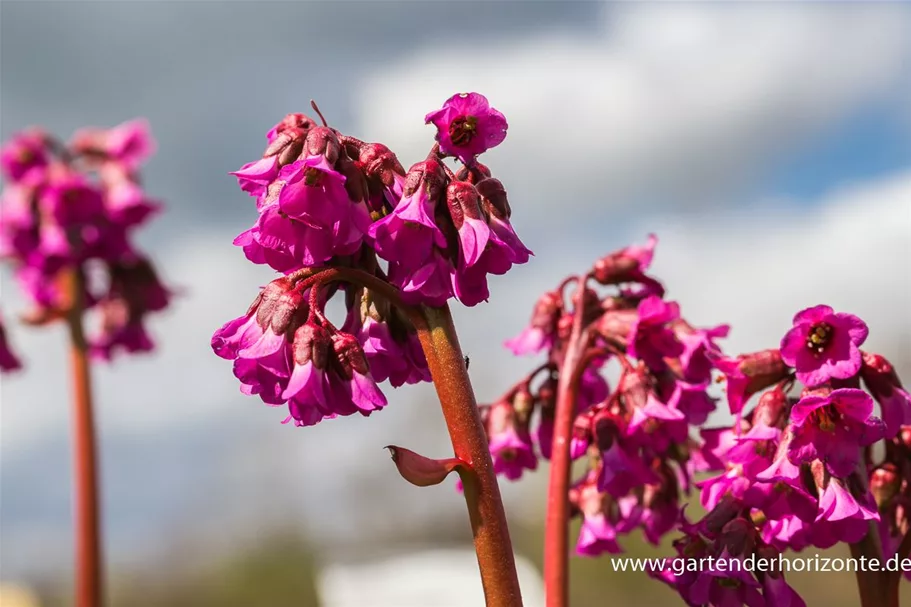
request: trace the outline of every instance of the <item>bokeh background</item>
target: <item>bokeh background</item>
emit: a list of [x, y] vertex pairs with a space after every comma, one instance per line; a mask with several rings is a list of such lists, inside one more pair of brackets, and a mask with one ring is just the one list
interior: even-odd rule
[[[48, 2], [4, 0], [0, 5], [0, 137], [37, 123], [64, 137], [83, 125], [109, 126], [140, 115], [150, 121], [160, 149], [144, 174], [148, 190], [167, 203], [167, 212], [141, 234], [166, 279], [184, 292], [171, 310], [152, 322], [159, 348], [151, 355], [95, 369], [103, 461], [105, 532], [115, 605], [186, 605], [422, 607], [479, 604], [464, 506], [451, 484], [420, 490], [399, 479], [381, 447], [393, 442], [436, 457], [451, 449], [430, 385], [390, 392], [390, 407], [373, 417], [339, 419], [306, 430], [281, 425], [284, 414], [240, 393], [227, 363], [210, 353], [212, 330], [243, 312], [272, 272], [249, 264], [230, 241], [253, 222], [256, 209], [227, 173], [262, 153], [265, 132], [288, 111], [307, 111], [314, 97], [333, 126], [358, 137], [388, 144], [407, 165], [425, 156], [434, 135], [422, 118], [455, 91], [479, 90], [510, 119], [509, 137], [485, 160], [509, 189], [515, 227], [537, 256], [492, 282], [490, 303], [454, 312], [480, 400], [493, 398], [535, 361], [512, 358], [500, 344], [523, 328], [537, 295], [607, 252], [657, 232], [660, 241], [653, 267], [694, 324], [732, 323], [725, 350], [734, 353], [775, 346], [797, 310], [822, 302], [859, 315], [870, 324], [869, 348], [890, 357], [911, 381], [911, 290], [908, 274], [911, 210], [911, 7], [899, 4], [606, 4], [591, 2]], [[36, 590], [45, 605], [65, 605], [71, 567], [70, 474], [64, 333], [11, 326], [8, 331], [27, 365], [26, 373], [3, 377], [0, 416], [0, 578]], [[638, 573], [615, 574], [606, 560], [573, 561], [575, 606], [677, 604], [674, 594]], [[533, 476], [504, 490], [529, 605], [541, 604], [538, 575], [546, 466]], [[819, 573], [791, 576], [811, 605], [856, 605], [852, 575]], [[24, 306], [6, 272], [1, 286], [6, 317]], [[632, 554], [660, 555], [634, 535], [625, 544]], [[430, 587], [426, 598], [404, 599], [400, 589], [420, 583]]]

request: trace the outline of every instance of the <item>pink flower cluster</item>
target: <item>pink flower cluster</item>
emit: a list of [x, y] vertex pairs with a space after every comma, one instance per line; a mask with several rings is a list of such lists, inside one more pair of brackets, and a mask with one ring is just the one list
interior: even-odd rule
[[[513, 231], [505, 188], [476, 157], [505, 139], [507, 120], [477, 92], [454, 95], [424, 120], [437, 128], [437, 140], [426, 159], [405, 171], [394, 153], [381, 143], [365, 143], [300, 114], [290, 114], [267, 133], [268, 144], [262, 157], [234, 172], [241, 189], [255, 198], [259, 215], [254, 225], [234, 240], [251, 262], [267, 265], [284, 275], [267, 286], [247, 315], [225, 324], [212, 338], [216, 354], [233, 361], [244, 393], [257, 394], [268, 404], [288, 404], [291, 418], [299, 425], [310, 425], [327, 418], [358, 412], [365, 415], [387, 404], [376, 383], [388, 379], [394, 387], [431, 379], [414, 327], [401, 313], [367, 289], [347, 284], [327, 288], [309, 279], [315, 269], [338, 267], [361, 271], [397, 289], [404, 303], [442, 306], [452, 297], [471, 307], [489, 298], [487, 276], [503, 274], [532, 255]], [[347, 318], [338, 329], [323, 315], [325, 302], [338, 290], [344, 291]], [[457, 158], [462, 165], [455, 173], [446, 163], [447, 156]]]
[[152, 350], [153, 344], [143, 324], [147, 314], [167, 307], [171, 295], [158, 279], [151, 262], [131, 244], [132, 232], [157, 212], [161, 206], [147, 196], [140, 185], [138, 169], [155, 148], [145, 121], [132, 121], [110, 129], [82, 128], [66, 145], [39, 128], [17, 134], [2, 147], [0, 158], [5, 184], [0, 200], [0, 255], [12, 262], [18, 282], [35, 308], [28, 318], [33, 322], [44, 322], [64, 315], [71, 304], [64, 282], [68, 273], [77, 272], [83, 277], [85, 306], [98, 311], [98, 331], [89, 338], [92, 354], [106, 360], [117, 350], [136, 352]]
[[[867, 325], [858, 317], [821, 305], [798, 312], [778, 348], [715, 361], [727, 380], [730, 411], [737, 416], [733, 427], [702, 429], [704, 444], [701, 455], [708, 468], [721, 473], [696, 484], [701, 488], [701, 501], [711, 517], [727, 511], [731, 521], [774, 549], [800, 551], [807, 547], [828, 548], [840, 542], [856, 543], [866, 536], [871, 522], [877, 523], [886, 560], [894, 555], [901, 539], [911, 526], [911, 399], [886, 358], [860, 350], [868, 335]], [[759, 395], [755, 405], [747, 411], [745, 405], [753, 395]], [[797, 396], [792, 396], [797, 381], [804, 385]], [[882, 418], [873, 415], [877, 404]]]
[[[728, 334], [728, 327], [696, 328], [682, 318], [678, 304], [665, 300], [662, 284], [646, 274], [657, 242], [652, 236], [645, 246], [628, 247], [600, 259], [587, 275], [593, 282], [571, 307], [562, 292], [573, 278], [537, 301], [529, 327], [505, 345], [518, 355], [547, 351], [547, 361], [485, 410], [489, 444], [497, 472], [513, 481], [551, 455], [558, 390], [562, 389], [575, 319], [580, 313], [585, 370], [577, 375], [575, 416], [570, 445], [572, 459], [587, 458], [588, 470], [570, 489], [569, 500], [582, 524], [576, 547], [578, 554], [589, 556], [623, 551], [617, 539], [637, 528], [656, 546], [670, 531], [684, 534], [675, 544], [679, 558], [708, 557], [746, 560], [752, 554], [771, 558], [788, 549], [827, 548], [838, 542], [856, 542], [866, 534], [870, 521], [878, 521], [887, 559], [911, 525], [911, 401], [885, 358], [859, 350], [867, 336], [867, 326], [857, 317], [820, 306], [800, 312], [778, 348], [728, 359], [715, 342]], [[804, 605], [780, 574], [713, 571], [675, 575], [670, 567], [650, 574], [674, 587], [689, 605]], [[719, 370], [727, 384], [727, 401], [736, 421], [731, 428], [700, 428], [717, 406], [709, 388]], [[697, 489], [708, 514], [696, 523], [687, 522], [682, 506], [692, 487]], [[799, 398], [789, 396], [797, 380], [805, 386]], [[885, 441], [885, 453], [874, 455], [872, 444]], [[872, 416], [877, 402], [884, 421]], [[695, 474], [718, 473], [696, 482]]]

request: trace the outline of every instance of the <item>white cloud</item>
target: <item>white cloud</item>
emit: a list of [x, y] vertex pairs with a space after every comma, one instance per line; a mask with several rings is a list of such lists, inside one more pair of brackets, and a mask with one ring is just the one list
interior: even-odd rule
[[743, 210], [701, 216], [656, 218], [645, 227], [662, 235], [653, 269], [666, 281], [670, 296], [682, 302], [684, 313], [703, 324], [727, 322], [733, 325], [728, 347], [733, 354], [776, 346], [791, 324], [792, 315], [804, 308], [822, 303], [862, 317], [871, 329], [866, 348], [894, 357], [907, 357], [911, 331], [911, 286], [907, 281], [906, 261], [911, 257], [911, 171], [878, 181], [848, 187], [809, 207], [798, 205], [756, 205]]
[[850, 115], [852, 111], [882, 99], [909, 83], [902, 74], [911, 50], [911, 13], [901, 6], [677, 5], [613, 6], [592, 33], [562, 29], [515, 40], [492, 40], [486, 44], [428, 48], [367, 78], [360, 90], [360, 135], [389, 144], [407, 164], [425, 155], [433, 132], [420, 118], [457, 90], [482, 91], [510, 120], [510, 134], [502, 148], [489, 153], [490, 164], [511, 186], [542, 201], [556, 197], [566, 203], [585, 204], [585, 193], [600, 205], [664, 198], [692, 204], [721, 192], [763, 165], [773, 164], [776, 154]]

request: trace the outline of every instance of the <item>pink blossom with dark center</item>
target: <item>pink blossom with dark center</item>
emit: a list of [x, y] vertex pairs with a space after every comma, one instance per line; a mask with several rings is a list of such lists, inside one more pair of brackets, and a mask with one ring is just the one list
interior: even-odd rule
[[847, 379], [857, 374], [861, 368], [862, 360], [859, 348], [866, 340], [868, 333], [867, 325], [856, 316], [845, 313], [835, 313], [830, 306], [820, 305], [800, 311], [793, 319], [794, 326], [781, 341], [781, 354], [785, 363], [795, 368], [797, 379], [809, 387], [815, 387], [833, 379]]
[[499, 144], [505, 139], [508, 126], [505, 116], [490, 106], [486, 97], [478, 93], [453, 94], [443, 105], [441, 109], [428, 113], [425, 118], [425, 123], [433, 123], [437, 130], [436, 139], [440, 146], [440, 150], [445, 154], [457, 157], [463, 164], [470, 164], [476, 156]]
[[872, 417], [873, 400], [865, 391], [849, 388], [840, 388], [826, 395], [810, 395], [803, 398], [792, 408], [791, 417], [793, 436], [788, 453], [789, 458], [793, 464], [807, 463], [815, 459], [823, 460], [833, 476], [846, 477], [855, 469], [860, 457], [860, 449], [884, 437], [884, 428], [880, 420]]

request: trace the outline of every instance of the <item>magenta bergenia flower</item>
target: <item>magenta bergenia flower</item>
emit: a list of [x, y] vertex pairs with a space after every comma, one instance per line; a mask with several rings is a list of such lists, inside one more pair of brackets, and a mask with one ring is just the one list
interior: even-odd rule
[[894, 368], [889, 361], [880, 355], [863, 352], [863, 364], [861, 370], [861, 376], [865, 385], [881, 408], [881, 414], [886, 430], [886, 438], [891, 438], [898, 434], [902, 426], [911, 426], [911, 397], [903, 387]]
[[446, 101], [441, 109], [429, 113], [425, 118], [425, 123], [433, 123], [437, 129], [436, 139], [443, 153], [456, 157], [465, 164], [470, 164], [475, 157], [489, 149], [498, 145], [505, 139], [508, 126], [505, 116], [490, 106], [486, 97], [478, 93], [460, 93], [453, 96]]
[[489, 445], [494, 464], [494, 469], [497, 474], [501, 474], [510, 480], [516, 480], [521, 477], [524, 470], [533, 470], [537, 468], [537, 458], [534, 451], [527, 425], [519, 420], [513, 404], [508, 401], [501, 401], [491, 406], [487, 414], [486, 426], [489, 437]]
[[556, 336], [558, 322], [563, 310], [562, 295], [556, 291], [549, 291], [542, 296], [535, 305], [530, 323], [519, 335], [505, 342], [505, 346], [517, 356], [537, 353], [551, 346]]
[[783, 362], [780, 351], [776, 349], [770, 349], [739, 356], [735, 359], [727, 358], [716, 358], [714, 362], [716, 367], [725, 375], [727, 386], [727, 396], [730, 412], [735, 415], [740, 413], [746, 403], [752, 395], [787, 378], [790, 370]]
[[617, 540], [618, 532], [609, 517], [610, 506], [613, 500], [605, 494], [599, 491], [596, 485], [597, 474], [589, 474], [580, 481], [578, 485], [571, 490], [570, 501], [575, 504], [583, 517], [576, 546], [576, 553], [582, 556], [594, 557], [605, 553], [612, 554], [618, 554], [622, 552]]
[[874, 406], [872, 398], [865, 391], [849, 388], [841, 388], [824, 395], [812, 394], [804, 397], [793, 406], [791, 413], [793, 437], [789, 447], [788, 456], [793, 464], [808, 463], [815, 459], [823, 460], [833, 476], [846, 477], [854, 470], [860, 458], [860, 448], [870, 445], [883, 437], [884, 429], [882, 422], [872, 416]]
[[155, 152], [155, 143], [151, 135], [148, 122], [142, 119], [138, 119], [123, 123], [110, 129], [87, 128], [81, 129], [74, 134], [70, 145], [79, 152], [91, 156], [102, 157], [107, 162], [115, 162], [131, 170], [136, 168]]
[[628, 352], [631, 356], [641, 359], [652, 369], [661, 370], [665, 368], [664, 357], [674, 357], [679, 356], [685, 351], [668, 324], [680, 317], [679, 305], [675, 302], [666, 302], [657, 296], [650, 296], [640, 302], [638, 308], [638, 318], [631, 328], [628, 338]]
[[1, 317], [0, 319], [0, 371], [8, 372], [20, 369], [22, 365], [19, 359], [12, 350], [7, 340], [6, 331]]
[[0, 148], [0, 166], [5, 177], [12, 182], [18, 182], [22, 181], [33, 182], [40, 180], [40, 173], [49, 165], [49, 156], [47, 149], [46, 137], [42, 131], [33, 129], [15, 135]]
[[794, 326], [783, 338], [780, 345], [782, 358], [786, 364], [795, 368], [797, 379], [809, 387], [815, 387], [833, 379], [847, 379], [856, 375], [861, 368], [862, 360], [859, 348], [867, 338], [868, 326], [856, 316], [845, 313], [835, 313], [830, 306], [820, 305], [800, 311], [793, 319]]

